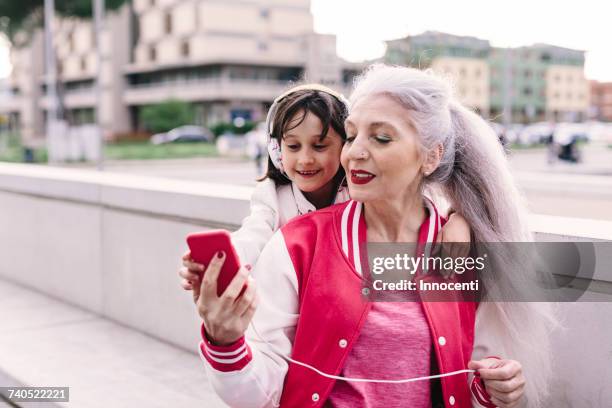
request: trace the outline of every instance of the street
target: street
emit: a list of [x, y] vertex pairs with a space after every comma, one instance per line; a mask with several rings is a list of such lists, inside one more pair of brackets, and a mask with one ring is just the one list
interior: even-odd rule
[[[509, 157], [511, 168], [518, 184], [525, 196], [530, 211], [539, 214], [584, 218], [612, 220], [612, 149], [602, 145], [594, 146], [589, 145], [582, 147], [583, 163], [575, 164], [562, 162], [548, 163], [545, 148], [539, 148], [513, 151]], [[233, 158], [198, 158], [174, 160], [106, 162], [105, 171], [178, 179], [240, 185], [254, 185], [257, 177], [255, 165], [251, 161]]]

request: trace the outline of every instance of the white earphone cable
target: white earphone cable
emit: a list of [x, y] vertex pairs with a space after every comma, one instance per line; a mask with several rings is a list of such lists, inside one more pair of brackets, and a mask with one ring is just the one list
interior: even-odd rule
[[441, 378], [466, 373], [474, 373], [476, 370], [464, 369], [442, 374], [433, 375], [413, 378], [392, 380], [382, 379], [355, 378], [332, 375], [324, 372], [308, 364], [295, 360], [281, 352], [275, 346], [264, 339], [257, 330], [252, 319], [250, 324], [256, 336], [271, 349], [270, 350], [279, 356], [288, 361], [311, 370], [324, 377], [332, 379], [353, 382], [391, 383], [392, 384], [396, 384], [413, 382]]

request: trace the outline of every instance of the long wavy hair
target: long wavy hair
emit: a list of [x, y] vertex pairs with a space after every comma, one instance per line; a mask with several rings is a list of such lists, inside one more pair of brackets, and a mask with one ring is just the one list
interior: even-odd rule
[[[437, 169], [422, 181], [422, 191], [429, 188], [440, 190], [455, 210], [464, 216], [471, 226], [474, 243], [517, 242], [529, 242], [534, 240], [527, 224], [525, 205], [510, 172], [507, 159], [494, 131], [481, 117], [464, 107], [455, 99], [451, 82], [431, 72], [404, 67], [377, 64], [370, 66], [356, 81], [350, 100], [351, 106], [364, 97], [379, 94], [389, 95], [405, 107], [408, 115], [420, 138], [421, 149], [423, 153], [443, 145], [442, 159]], [[493, 339], [502, 350], [489, 350], [505, 358], [515, 359], [521, 363], [527, 381], [525, 392], [529, 407], [539, 407], [546, 398], [551, 371], [550, 338], [552, 330], [558, 326], [555, 310], [552, 304], [531, 302], [501, 302], [500, 299], [525, 299], [525, 282], [533, 282], [534, 269], [527, 267], [512, 252], [511, 245], [496, 246], [493, 260], [499, 267], [479, 277], [486, 294], [478, 309], [477, 331], [484, 330], [488, 339]], [[479, 327], [483, 319], [487, 327]]]

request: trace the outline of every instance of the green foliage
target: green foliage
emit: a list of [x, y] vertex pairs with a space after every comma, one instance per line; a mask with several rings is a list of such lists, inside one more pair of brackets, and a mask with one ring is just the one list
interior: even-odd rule
[[213, 157], [218, 155], [215, 145], [210, 143], [191, 143], [187, 144], [177, 143], [171, 143], [159, 145], [153, 145], [146, 141], [144, 142], [122, 142], [106, 144], [104, 156], [108, 160], [138, 160], [161, 159], [173, 159], [193, 157]]
[[216, 136], [226, 133], [240, 134], [244, 134], [252, 130], [256, 125], [256, 123], [248, 121], [241, 127], [236, 127], [233, 123], [225, 122], [219, 122], [209, 128], [213, 133]]
[[[16, 33], [22, 30], [32, 32], [34, 29], [42, 27], [44, 20], [43, 9], [44, 11], [44, 0], [0, 0], [0, 32], [5, 33], [12, 43]], [[93, 0], [55, 0], [55, 8], [56, 12], [59, 16], [86, 19], [91, 19], [93, 16]], [[105, 0], [105, 4], [106, 10], [115, 10], [130, 0]]]
[[193, 106], [186, 102], [178, 100], [168, 100], [159, 104], [144, 106], [140, 112], [140, 120], [148, 130], [154, 133], [165, 132], [179, 126], [191, 124], [194, 116]]
[[[20, 135], [17, 133], [10, 132], [8, 133], [0, 132], [0, 162], [15, 162], [19, 163], [25, 161], [26, 151], [26, 147], [22, 146]], [[47, 152], [45, 147], [38, 147], [36, 148], [31, 148], [31, 151], [33, 162], [38, 163], [43, 163], [47, 162]]]

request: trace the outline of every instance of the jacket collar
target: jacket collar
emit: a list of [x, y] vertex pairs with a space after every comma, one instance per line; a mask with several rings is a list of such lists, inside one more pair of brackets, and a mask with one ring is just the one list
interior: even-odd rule
[[[295, 200], [298, 215], [303, 215], [317, 210], [315, 206], [310, 202], [308, 200], [294, 182], [292, 182], [291, 185], [292, 192]], [[333, 204], [341, 203], [345, 202], [349, 200], [348, 188], [344, 186], [340, 186], [337, 191], [334, 200]]]
[[[343, 253], [359, 274], [363, 276], [362, 269], [362, 265], [368, 265], [367, 254], [361, 253], [367, 242], [367, 228], [363, 208], [363, 203], [352, 200], [350, 200], [342, 212], [340, 226], [340, 234]], [[438, 232], [441, 227], [441, 220], [437, 209], [433, 203], [429, 198], [424, 197], [424, 204], [427, 210], [427, 217], [421, 225], [418, 236], [418, 247], [423, 249], [424, 257], [429, 257], [433, 245], [437, 237]]]

